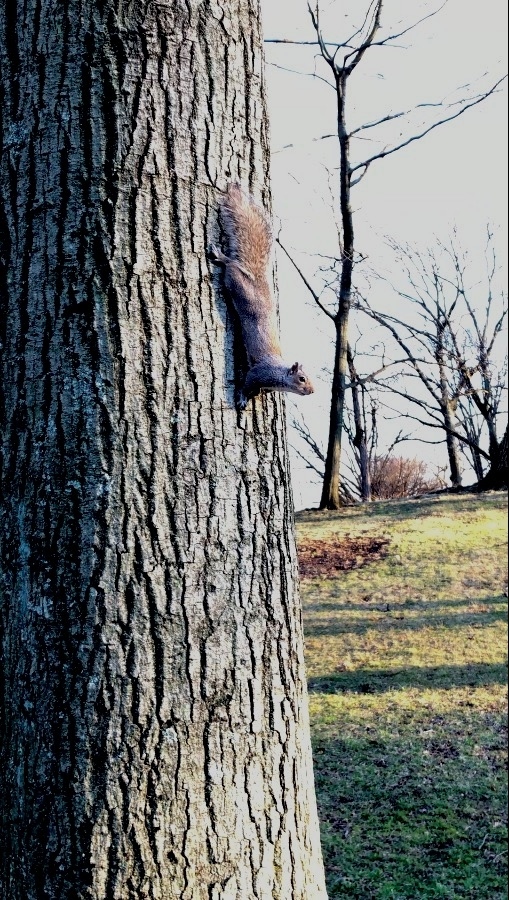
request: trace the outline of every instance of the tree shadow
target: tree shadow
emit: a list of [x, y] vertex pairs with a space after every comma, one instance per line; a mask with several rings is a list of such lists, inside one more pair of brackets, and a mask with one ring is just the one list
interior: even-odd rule
[[364, 669], [331, 674], [308, 679], [308, 689], [310, 693], [335, 694], [348, 692], [362, 694], [381, 693], [414, 687], [433, 689], [451, 689], [457, 687], [476, 687], [482, 685], [507, 684], [507, 664], [478, 663], [463, 665], [428, 667], [406, 667], [402, 669]]
[[426, 613], [420, 616], [405, 617], [405, 613], [399, 604], [392, 607], [389, 602], [389, 609], [378, 608], [379, 617], [368, 620], [344, 616], [336, 617], [333, 621], [314, 616], [308, 612], [305, 618], [304, 630], [306, 637], [322, 637], [342, 635], [350, 633], [357, 634], [363, 634], [376, 628], [385, 630], [416, 631], [426, 628], [438, 627], [451, 629], [467, 626], [483, 626], [498, 621], [505, 621], [507, 617], [506, 609], [497, 609], [479, 613], [466, 611], [449, 615], [430, 615]]
[[[488, 596], [479, 595], [474, 598], [466, 598], [440, 599], [430, 600], [421, 598], [398, 600], [393, 605], [393, 612], [411, 612], [415, 610], [430, 611], [436, 608], [459, 607], [464, 607], [474, 603], [491, 606], [486, 614], [491, 615], [492, 610], [498, 612], [497, 608], [501, 603], [506, 609], [507, 605], [507, 596], [500, 594], [493, 594]], [[327, 612], [334, 615], [347, 614], [358, 609], [368, 614], [387, 601], [391, 605], [390, 597], [386, 600], [380, 595], [381, 591], [375, 591], [374, 596], [366, 595], [367, 599], [359, 602], [343, 599], [318, 602], [309, 601], [304, 603], [306, 620], [318, 612]]]

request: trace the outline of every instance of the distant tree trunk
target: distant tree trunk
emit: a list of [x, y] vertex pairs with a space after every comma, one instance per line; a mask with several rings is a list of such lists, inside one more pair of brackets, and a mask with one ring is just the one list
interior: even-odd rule
[[0, 405], [0, 578], [1, 600], [0, 895], [3, 900], [269, 900], [325, 900], [312, 774], [300, 611], [295, 584], [296, 562], [281, 401], [260, 399], [240, 422], [233, 406], [232, 333], [229, 316], [206, 266], [206, 243], [217, 234], [217, 184], [237, 176], [258, 195], [269, 169], [258, 0], [117, 3], [113, 0], [17, 5], [9, 0], [0, 7], [0, 296], [1, 392]]
[[449, 463], [450, 480], [453, 487], [459, 487], [462, 483], [462, 479], [460, 457], [457, 437], [451, 432], [455, 430], [455, 420], [451, 402], [447, 400], [442, 408], [442, 412], [445, 428], [446, 444]]
[[361, 500], [368, 503], [372, 498], [370, 464], [365, 423], [363, 419], [359, 394], [359, 381], [355, 366], [353, 354], [350, 346], [348, 343], [347, 354], [347, 358], [351, 383], [352, 403], [355, 432], [353, 439], [353, 443], [358, 455], [359, 470], [360, 476], [360, 488]]
[[451, 397], [449, 389], [449, 375], [446, 363], [445, 333], [448, 323], [446, 319], [438, 313], [435, 321], [436, 329], [436, 345], [435, 356], [438, 367], [438, 374], [439, 400], [445, 427], [446, 442], [449, 464], [451, 485], [458, 488], [462, 484], [460, 454], [457, 439], [453, 433], [456, 424], [454, 408], [455, 404]]
[[491, 445], [490, 452], [491, 465], [489, 470], [479, 483], [477, 487], [481, 490], [496, 490], [507, 489], [509, 483], [508, 460], [508, 429], [507, 426], [504, 435], [496, 449]]
[[342, 506], [340, 469], [344, 420], [344, 409], [346, 374], [346, 355], [347, 329], [344, 322], [338, 324], [336, 330], [335, 353], [329, 421], [329, 433], [320, 504], [319, 509], [338, 509]]
[[337, 124], [340, 153], [340, 207], [342, 228], [341, 269], [337, 312], [335, 316], [335, 352], [329, 423], [329, 434], [320, 509], [339, 509], [342, 505], [341, 482], [340, 471], [345, 402], [347, 365], [348, 326], [351, 301], [354, 243], [353, 217], [350, 201], [350, 184], [351, 178], [349, 158], [349, 137], [346, 126], [345, 115], [345, 98], [347, 74], [336, 74]]
[[476, 448], [472, 448], [472, 464], [474, 469], [475, 475], [478, 481], [482, 480], [484, 473], [481, 456]]

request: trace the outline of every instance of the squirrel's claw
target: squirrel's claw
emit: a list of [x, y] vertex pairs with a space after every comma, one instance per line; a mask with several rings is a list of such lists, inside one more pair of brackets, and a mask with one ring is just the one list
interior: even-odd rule
[[243, 390], [238, 390], [236, 396], [236, 407], [239, 412], [243, 412], [246, 408], [248, 403], [248, 399], [249, 399], [246, 395]]
[[207, 252], [207, 256], [212, 262], [219, 263], [223, 255], [217, 245], [210, 245]]

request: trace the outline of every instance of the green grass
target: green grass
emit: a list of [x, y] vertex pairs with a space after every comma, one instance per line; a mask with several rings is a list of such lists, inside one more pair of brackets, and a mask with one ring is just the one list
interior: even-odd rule
[[500, 900], [507, 897], [506, 721], [507, 595], [507, 493], [480, 495], [439, 496], [422, 500], [379, 503], [334, 513], [303, 512], [297, 515], [298, 540], [323, 539], [332, 534], [389, 536], [389, 553], [385, 559], [333, 577], [308, 578], [302, 583], [315, 771], [329, 898], [368, 900]]

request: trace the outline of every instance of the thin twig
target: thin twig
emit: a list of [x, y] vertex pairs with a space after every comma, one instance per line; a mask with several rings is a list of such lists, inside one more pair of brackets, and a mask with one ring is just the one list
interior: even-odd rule
[[394, 153], [416, 141], [421, 139], [439, 126], [457, 118], [469, 109], [486, 99], [492, 94], [507, 77], [505, 74], [489, 90], [470, 102], [465, 104], [459, 111], [434, 123], [418, 134], [412, 136], [403, 142], [390, 149], [381, 151], [368, 159], [351, 167], [350, 172], [351, 174], [360, 169], [366, 169], [375, 161], [383, 158]]

